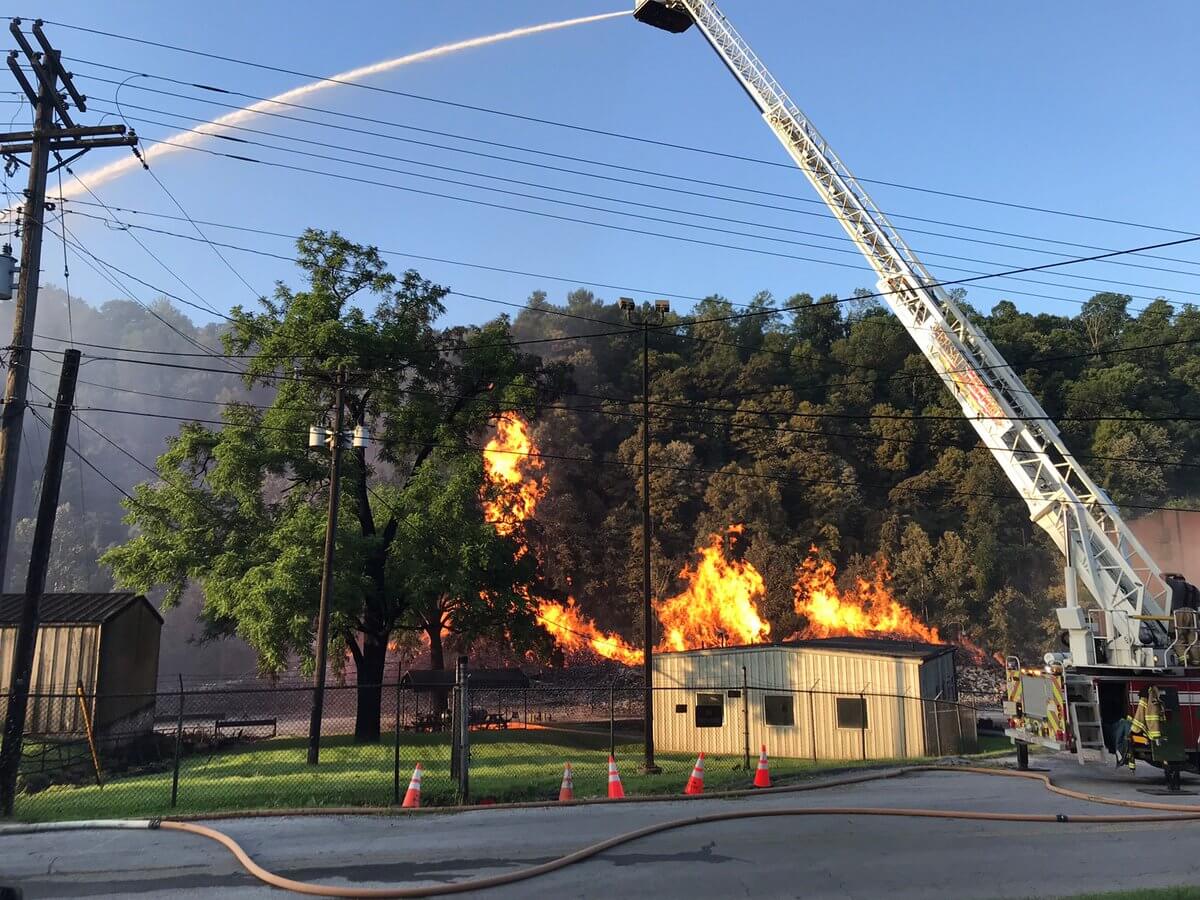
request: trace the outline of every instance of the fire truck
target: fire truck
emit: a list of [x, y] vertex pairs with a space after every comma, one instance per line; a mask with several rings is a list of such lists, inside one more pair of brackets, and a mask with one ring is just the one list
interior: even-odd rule
[[1188, 667], [1187, 660], [1200, 661], [1197, 635], [1198, 590], [1180, 576], [1163, 573], [1119, 515], [1117, 507], [1068, 450], [1058, 430], [1036, 398], [939, 281], [933, 277], [808, 118], [799, 109], [712, 0], [635, 0], [634, 18], [665, 31], [682, 34], [694, 25], [755, 104], [763, 119], [875, 271], [878, 293], [910, 334], [1026, 504], [1032, 521], [1047, 533], [1064, 558], [1065, 602], [1056, 612], [1064, 646], [1032, 666], [1011, 655], [1006, 662], [1006, 733], [1016, 746], [1019, 767], [1027, 768], [1030, 745], [1077, 753], [1080, 762], [1113, 760], [1118, 722], [1134, 712], [1143, 689], [1154, 688], [1163, 711], [1161, 738], [1135, 740], [1133, 755], [1164, 770], [1168, 786], [1177, 790], [1181, 770], [1200, 771], [1200, 666]]

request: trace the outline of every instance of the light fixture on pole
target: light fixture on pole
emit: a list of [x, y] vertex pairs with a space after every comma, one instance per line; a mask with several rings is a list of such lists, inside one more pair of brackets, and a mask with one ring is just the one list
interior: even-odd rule
[[664, 299], [657, 300], [652, 309], [644, 308], [639, 318], [635, 315], [638, 306], [631, 298], [619, 298], [619, 306], [630, 324], [640, 326], [642, 333], [642, 545], [643, 567], [643, 635], [645, 692], [644, 701], [644, 758], [641, 770], [650, 773], [661, 772], [654, 759], [653, 716], [653, 669], [654, 621], [651, 591], [650, 531], [651, 526], [649, 470], [649, 387], [648, 336], [651, 325], [662, 325], [669, 310], [669, 302]]

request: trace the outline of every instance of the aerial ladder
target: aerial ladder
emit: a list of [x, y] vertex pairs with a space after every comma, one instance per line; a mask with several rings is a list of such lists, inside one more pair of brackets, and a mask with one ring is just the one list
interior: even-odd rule
[[[1180, 644], [1181, 633], [1195, 641], [1196, 589], [1177, 576], [1164, 574], [1124, 522], [1115, 504], [1075, 459], [1037, 399], [939, 281], [932, 276], [870, 196], [712, 0], [635, 0], [634, 18], [669, 32], [682, 33], [695, 24], [760, 112], [764, 120], [877, 274], [877, 291], [912, 337], [1025, 503], [1032, 521], [1045, 531], [1064, 557], [1065, 604], [1055, 612], [1064, 634], [1065, 652], [1047, 653], [1044, 666], [1026, 670], [1014, 656], [1007, 661], [1009, 731], [1024, 762], [1030, 742], [1078, 752], [1082, 763], [1087, 750], [1105, 756], [1104, 731], [1146, 685], [1158, 685], [1164, 703], [1174, 708], [1176, 724], [1187, 718], [1186, 748], [1161, 752], [1172, 759], [1150, 759], [1171, 774], [1182, 762], [1197, 766], [1197, 727], [1190, 709], [1178, 714], [1178, 694], [1200, 697], [1200, 669], [1194, 687], [1186, 677], [1187, 649]], [[1096, 603], [1091, 609], [1079, 604], [1080, 584]], [[1188, 616], [1189, 629], [1174, 626]]]

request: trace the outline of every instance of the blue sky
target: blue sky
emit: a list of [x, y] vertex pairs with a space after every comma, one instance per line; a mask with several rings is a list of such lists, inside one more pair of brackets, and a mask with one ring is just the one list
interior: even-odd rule
[[[867, 0], [856, 5], [727, 0], [723, 10], [858, 176], [1200, 232], [1198, 93], [1193, 56], [1200, 6], [1180, 0], [1136, 8], [1118, 2], [990, 4]], [[183, 152], [164, 159], [154, 170], [194, 218], [294, 233], [306, 226], [328, 227], [387, 249], [539, 273], [536, 278], [391, 257], [458, 291], [519, 303], [539, 288], [558, 299], [573, 287], [594, 287], [603, 297], [721, 294], [740, 302], [765, 289], [782, 301], [796, 292], [844, 294], [875, 281], [856, 254], [772, 242], [769, 237], [850, 249], [830, 219], [569, 175], [318, 127], [262, 119], [251, 127], [401, 156], [414, 162], [374, 160], [380, 164], [499, 186], [482, 178], [421, 170], [420, 161], [538, 183], [527, 191], [563, 200], [550, 187], [600, 194], [609, 200], [565, 199], [754, 234], [739, 237], [527, 200], [248, 147], [247, 154], [433, 191], [836, 263], [832, 265], [627, 233]], [[739, 88], [695, 30], [675, 37], [629, 20], [617, 19], [469, 51], [397, 70], [372, 82], [407, 92], [778, 162], [787, 158]], [[166, 3], [65, 1], [25, 12], [325, 75], [447, 42], [546, 21], [618, 10], [623, 3], [597, 0], [428, 3]], [[645, 176], [584, 167], [658, 184], [822, 213], [799, 172], [624, 141], [350, 88], [336, 88], [312, 98], [312, 104], [395, 123], [645, 169]], [[868, 184], [883, 210], [952, 224], [895, 221], [918, 252], [969, 257], [980, 262], [925, 257], [935, 275], [950, 278], [1089, 252], [1032, 237], [1115, 248], [1173, 239], [1177, 234], [1024, 211]], [[114, 89], [90, 76], [113, 77], [83, 59], [268, 96], [299, 84], [297, 78], [48, 26], [98, 114]], [[147, 233], [138, 235], [189, 287], [182, 286], [127, 235], [79, 216], [68, 216], [69, 228], [94, 254], [159, 287], [225, 309], [253, 295], [205, 245]], [[1032, 275], [1047, 284], [995, 281], [1001, 292], [972, 288], [971, 300], [986, 309], [1006, 295], [1024, 309], [1068, 312], [1097, 289], [1194, 301], [1200, 292], [1200, 250], [1193, 246], [1159, 253], [1179, 261], [1140, 260], [1169, 272], [1096, 264], [1064, 270], [1087, 279]], [[146, 173], [134, 172], [98, 191], [111, 206], [178, 214], [172, 202]], [[182, 115], [218, 116], [220, 108], [137, 90], [136, 84], [212, 98], [195, 89], [139, 80], [122, 91], [121, 100]], [[230, 250], [225, 255], [253, 287], [265, 292], [276, 278], [298, 283], [290, 264]], [[81, 261], [71, 258], [71, 292], [94, 303], [119, 295]], [[505, 310], [500, 306], [452, 296], [447, 321], [480, 321]], [[212, 239], [287, 254], [287, 241], [205, 227]], [[46, 244], [43, 281], [62, 283], [62, 247], [54, 238]], [[667, 174], [797, 197], [783, 199], [666, 180]], [[76, 165], [83, 173], [123, 150], [105, 150]], [[127, 216], [130, 220], [188, 233], [187, 224]], [[622, 199], [680, 209], [670, 213], [621, 206]], [[134, 122], [145, 137], [165, 137], [171, 129]], [[696, 218], [697, 213], [745, 220], [749, 226]], [[965, 242], [961, 237], [1018, 245], [1029, 250]], [[962, 230], [964, 225], [1010, 232], [1016, 237]], [[148, 302], [156, 291], [131, 283], [135, 295]], [[129, 114], [169, 121], [161, 112]]]

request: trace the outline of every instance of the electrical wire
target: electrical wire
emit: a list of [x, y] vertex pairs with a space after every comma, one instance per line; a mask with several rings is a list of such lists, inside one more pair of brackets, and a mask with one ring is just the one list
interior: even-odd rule
[[[573, 216], [439, 192], [336, 172], [183, 144], [142, 136], [143, 141], [171, 146], [216, 157], [310, 175], [504, 211], [683, 243], [848, 269], [861, 273], [863, 265], [775, 251], [762, 247], [711, 241], [691, 236], [665, 233], [608, 222], [600, 222]], [[845, 251], [799, 242], [600, 207], [568, 201], [556, 200], [509, 190], [476, 185], [438, 177], [416, 175], [422, 178], [506, 195], [637, 219], [741, 237], [857, 254], [849, 249]], [[1060, 287], [1070, 287], [1036, 280], [1016, 278], [1017, 273], [1047, 270], [1066, 262], [1006, 269], [1000, 272], [988, 273], [952, 267], [945, 268], [976, 273], [973, 277], [939, 282], [944, 285], [1004, 278]], [[980, 289], [1063, 302], [1082, 302], [1059, 296], [977, 284]], [[1196, 242], [1200, 237], [1194, 236], [1181, 240], [1152, 245], [1152, 249]], [[1099, 261], [1121, 253], [1111, 253], [1073, 260], [1072, 263]], [[1136, 294], [1140, 299], [1153, 300], [1157, 298]]]
[[[935, 494], [943, 498], [978, 497], [1024, 503], [1024, 499], [1014, 495], [988, 492], [913, 487], [902, 484], [889, 485], [834, 479], [800, 478], [784, 474], [703, 468], [656, 463], [629, 462], [535, 451], [520, 451], [484, 447], [465, 442], [460, 444], [434, 444], [432, 448], [460, 452], [466, 450], [532, 458], [587, 463], [591, 465], [639, 469], [646, 465], [652, 470], [671, 471], [698, 475], [749, 478], [799, 484], [825, 484], [846, 487], [888, 490], [902, 489], [908, 492], [922, 494]], [[146, 411], [93, 406], [75, 406], [74, 410], [175, 421], [199, 425], [293, 434], [299, 439], [308, 437], [305, 431], [279, 426], [270, 426], [260, 422], [250, 424], [198, 418]], [[1133, 504], [1121, 504], [1125, 509], [1154, 510], [1170, 509], [1188, 512], [1200, 512], [1200, 509]], [[379, 442], [387, 447], [406, 448], [423, 448], [431, 445], [426, 441], [395, 441]], [[1071, 502], [1088, 505], [1082, 501], [1058, 501]]]
[[[60, 227], [60, 242], [62, 243], [64, 284], [70, 345], [74, 347], [74, 338], [72, 304], [72, 299], [70, 287], [70, 275], [65, 230], [66, 210], [60, 206], [58, 216]], [[83, 470], [77, 467], [79, 498], [81, 516], [86, 519], [87, 514], [85, 494]], [[56, 170], [60, 197], [62, 193], [62, 184], [61, 165]]]
[[[203, 148], [177, 145], [193, 151], [240, 161], [385, 188], [505, 210], [523, 212], [537, 216], [696, 244], [801, 261], [813, 262], [861, 270], [860, 266], [785, 254], [765, 249], [718, 243], [679, 235], [666, 235], [609, 223], [602, 223], [541, 211], [503, 205], [384, 182], [374, 182], [358, 177], [265, 160]], [[1142, 253], [1149, 250], [1200, 243], [1200, 235], [1185, 238], [1084, 257], [1015, 268], [929, 283], [925, 287], [946, 287], [963, 285], [1030, 272], [1045, 271], [1065, 266], [1097, 261], [1116, 256]], [[728, 316], [685, 320], [678, 324], [694, 324], [774, 315], [800, 308], [786, 305], [765, 310], [753, 310]], [[873, 299], [895, 293], [895, 291], [865, 292], [835, 301], [840, 303]], [[1006, 290], [1005, 293], [1020, 294], [1025, 292]], [[829, 304], [816, 303], [803, 308]]]
[[[819, 198], [788, 194], [679, 175], [663, 169], [654, 170], [490, 140], [330, 109], [287, 102], [195, 83], [175, 81], [180, 84], [216, 93], [231, 94], [260, 102], [319, 113], [344, 119], [436, 136], [543, 157], [586, 164], [609, 169], [698, 185], [711, 189], [715, 187], [745, 194], [791, 200], [820, 207], [817, 211], [809, 211], [752, 202], [730, 197], [702, 194], [640, 182], [626, 182], [635, 185], [704, 197], [832, 220], [837, 219]], [[545, 164], [487, 154], [447, 145], [434, 144], [370, 130], [258, 109], [255, 115], [276, 118], [387, 140], [428, 147], [443, 152], [455, 152], [588, 177], [607, 178], [593, 173], [563, 169]], [[1104, 251], [1112, 248], [983, 227], [964, 223], [892, 213], [885, 213], [892, 219], [923, 223], [1094, 251]], [[134, 84], [134, 89], [236, 111], [244, 106]], [[910, 228], [905, 231], [950, 239], [1014, 249], [1036, 250], [1003, 243]], [[127, 103], [128, 107], [183, 118], [206, 125], [212, 122], [150, 107], [140, 107]], [[1200, 261], [1154, 255], [1159, 260], [1200, 267]], [[217, 127], [263, 134], [274, 134], [238, 125], [222, 124]], [[123, 72], [133, 71], [96, 62], [78, 60], [88, 64]], [[114, 85], [125, 83], [92, 75], [94, 80]], [[213, 133], [213, 137], [234, 141], [239, 140], [230, 136]], [[140, 77], [161, 78], [143, 73], [132, 73]], [[287, 140], [304, 141], [299, 138], [287, 136]]]
[[[367, 83], [330, 78], [292, 69], [239, 58], [102, 30], [46, 20], [50, 24], [87, 33], [264, 70], [398, 97], [535, 124], [551, 126], [585, 134], [618, 139], [672, 150], [795, 171], [794, 164], [769, 160], [586, 126], [477, 105], [428, 96]], [[864, 177], [855, 177], [858, 181], [1003, 207], [1103, 223], [1178, 234], [1194, 233], [1169, 227], [1072, 212], [1063, 210], [922, 187]], [[144, 73], [135, 73], [179, 84], [192, 85], [192, 83]], [[235, 92], [215, 88], [224, 93]]]
[[[849, 237], [841, 234], [831, 235], [767, 223], [716, 215], [699, 211], [682, 209], [553, 186], [542, 182], [517, 179], [387, 154], [383, 154], [358, 148], [251, 129], [246, 130], [287, 140], [318, 146], [343, 152], [382, 158], [453, 173], [461, 174], [506, 183], [538, 188], [558, 193], [619, 203], [630, 206], [674, 213], [683, 215], [836, 241], [849, 247], [828, 247], [824, 245], [776, 238], [759, 234], [760, 239], [860, 256], [860, 251]], [[278, 151], [419, 178], [464, 186], [472, 186], [487, 190], [499, 190], [485, 185], [474, 185], [392, 167], [350, 161], [340, 156], [309, 152], [248, 139], [234, 138], [215, 132], [208, 132], [190, 129], [195, 133]], [[1126, 287], [1140, 288], [1161, 292], [1200, 294], [1182, 289], [1120, 281], [1092, 276], [1084, 276], [1062, 273], [1054, 273], [1056, 277], [1095, 281]], [[1000, 262], [927, 250], [914, 250], [919, 255], [925, 257], [935, 257], [984, 265], [1010, 265]], [[1173, 269], [1165, 269], [1118, 261], [1108, 261], [1113, 264], [1155, 269], [1181, 275], [1194, 276], [1199, 273]], [[168, 123], [133, 117], [125, 117], [130, 121], [173, 127]], [[691, 227], [702, 226], [649, 216], [650, 220]], [[722, 233], [754, 237], [743, 232], [706, 228]], [[950, 270], [978, 274], [976, 270], [951, 267], [944, 267]], [[646, 187], [656, 188], [656, 186], [622, 179], [613, 179]], [[724, 199], [694, 192], [683, 192], [711, 199]], [[1027, 281], [1036, 284], [1049, 284], [1053, 283], [1027, 279], [1013, 279]], [[517, 192], [516, 196], [527, 197], [536, 196]], [[579, 205], [555, 200], [554, 202], [574, 206]], [[598, 209], [587, 205], [581, 205], [586, 209]], [[587, 175], [592, 173], [578, 172], [572, 174]], [[1057, 253], [1052, 255], [1064, 256], [1068, 254]], [[1021, 248], [1035, 252], [1034, 248]], [[793, 213], [804, 211], [786, 210]]]
[[[826, 438], [960, 449], [966, 452], [1012, 452], [1012, 448], [978, 443], [970, 444], [932, 439], [895, 437], [866, 433], [851, 433], [716, 420], [712, 418], [694, 419], [652, 415], [649, 421], [660, 424], [683, 425], [704, 429], [720, 429], [745, 430], [778, 434], [817, 436]], [[141, 390], [80, 379], [78, 383], [116, 392], [156, 399], [221, 407], [233, 406], [264, 411], [308, 411], [307, 408], [290, 408], [244, 401], [228, 401], [179, 396]], [[564, 411], [578, 413], [596, 413], [601, 415], [642, 420], [642, 413], [616, 410], [601, 406], [585, 406], [535, 402], [515, 405], [510, 411], [531, 416], [547, 411]], [[1094, 454], [1072, 454], [1077, 459], [1131, 463], [1169, 468], [1200, 468], [1200, 463], [1149, 458]], [[761, 415], [776, 415], [792, 418], [804, 418], [806, 413], [798, 411], [743, 410], [739, 409], [722, 410], [685, 404], [668, 404], [672, 407], [696, 412], [709, 411], [731, 415], [751, 412]], [[470, 398], [409, 389], [392, 389], [375, 386], [372, 393], [386, 395], [394, 393], [426, 395], [442, 399], [464, 399], [469, 403], [489, 403], [485, 398]], [[52, 376], [48, 371], [31, 369], [41, 375]], [[641, 401], [631, 400], [616, 401], [630, 405]], [[567, 396], [589, 396], [568, 393]]]
[[[451, 295], [514, 308], [532, 313], [557, 316], [610, 326], [612, 321], [566, 312], [550, 307], [536, 307], [458, 291], [450, 291]], [[761, 346], [752, 347], [742, 343], [686, 333], [678, 336], [686, 340], [776, 355], [791, 360], [795, 359], [795, 348], [777, 349]], [[290, 261], [291, 257], [231, 244], [221, 245], [241, 251]], [[859, 366], [829, 357], [806, 354], [806, 358], [815, 359], [824, 364], [831, 363], [874, 371], [871, 366]], [[941, 374], [936, 371], [899, 375], [894, 380], [941, 379]], [[806, 385], [801, 387], [806, 390], [821, 387], [845, 387], [856, 384], [878, 384], [878, 379], [855, 382], [836, 382], [823, 385]], [[195, 241], [192, 236], [146, 226], [126, 225], [124, 227], [142, 228], [157, 233]], [[73, 214], [108, 222], [104, 218], [74, 211]], [[1069, 398], [1075, 402], [1090, 405], [1099, 405], [1080, 398]], [[1019, 391], [1037, 399], [1029, 390]], [[935, 330], [927, 327], [912, 326], [926, 331]], [[393, 251], [378, 251], [382, 254], [388, 254]], [[983, 366], [982, 369], [991, 369], [995, 366]]]

